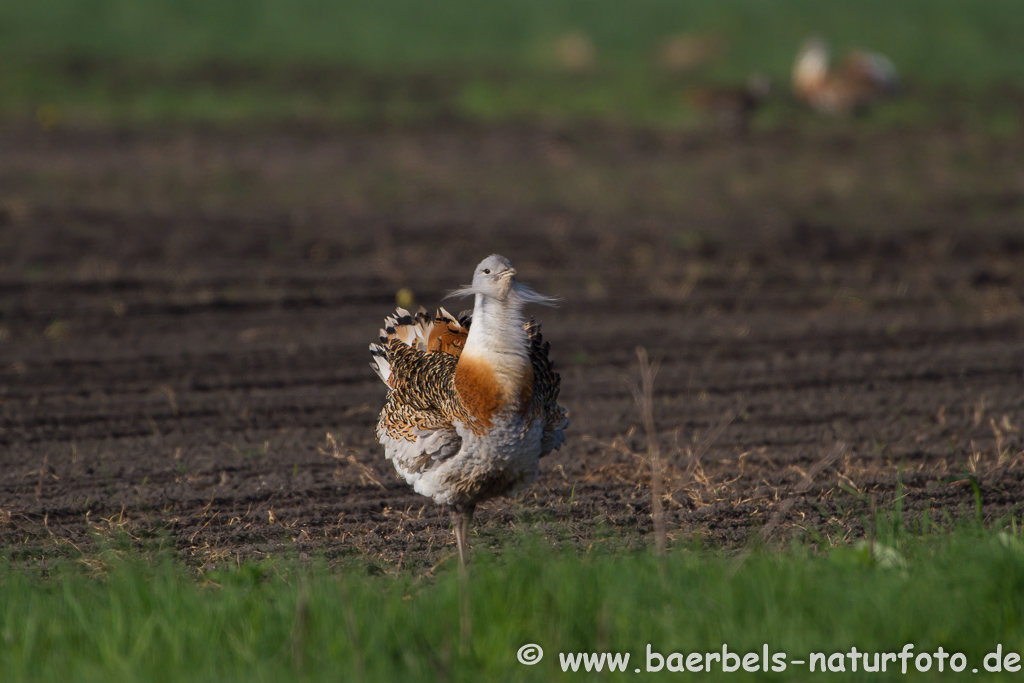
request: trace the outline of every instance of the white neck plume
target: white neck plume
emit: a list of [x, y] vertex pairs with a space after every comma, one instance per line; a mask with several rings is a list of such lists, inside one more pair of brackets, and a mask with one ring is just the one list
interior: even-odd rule
[[528, 343], [528, 336], [524, 328], [525, 318], [523, 310], [525, 303], [513, 290], [503, 302], [477, 292], [470, 330], [460, 360], [464, 359], [468, 362], [486, 362], [494, 371], [502, 385], [508, 388], [518, 387], [520, 381], [530, 366]]

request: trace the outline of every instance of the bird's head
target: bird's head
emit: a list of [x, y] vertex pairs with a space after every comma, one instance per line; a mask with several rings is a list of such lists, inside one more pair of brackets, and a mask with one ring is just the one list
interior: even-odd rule
[[475, 269], [472, 284], [451, 292], [450, 296], [480, 295], [499, 302], [536, 303], [548, 305], [554, 305], [558, 298], [541, 295], [525, 284], [516, 279], [517, 272], [508, 259], [498, 254], [494, 254], [484, 259]]

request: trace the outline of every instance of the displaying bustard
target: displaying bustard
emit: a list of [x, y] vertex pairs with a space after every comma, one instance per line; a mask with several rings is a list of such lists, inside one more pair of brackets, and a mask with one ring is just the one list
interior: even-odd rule
[[398, 473], [419, 493], [450, 509], [461, 564], [465, 565], [468, 551], [468, 529], [477, 503], [514, 491], [537, 479], [539, 458], [562, 446], [569, 413], [557, 403], [560, 380], [548, 357], [548, 344], [542, 341], [539, 324], [525, 317], [524, 308], [529, 303], [550, 304], [554, 301], [516, 280], [517, 272], [506, 258], [494, 254], [478, 264], [471, 284], [452, 293], [475, 296], [473, 312], [457, 319], [441, 307], [432, 320], [422, 308], [414, 316], [401, 307], [386, 322], [378, 343], [370, 344], [371, 365], [389, 389], [376, 429], [377, 437]]

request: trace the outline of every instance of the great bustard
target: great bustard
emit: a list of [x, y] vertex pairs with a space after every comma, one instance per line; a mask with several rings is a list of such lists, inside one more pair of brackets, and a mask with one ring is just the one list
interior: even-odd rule
[[847, 113], [861, 114], [875, 104], [894, 95], [899, 89], [899, 80], [893, 63], [886, 57], [878, 53], [862, 51], [851, 51], [834, 70], [830, 65], [830, 53], [828, 45], [823, 39], [815, 37], [806, 41], [797, 56], [793, 70], [793, 90], [798, 99], [817, 111], [830, 114]]
[[514, 491], [537, 479], [539, 458], [562, 446], [569, 413], [557, 403], [560, 380], [548, 357], [549, 345], [542, 340], [539, 323], [525, 319], [524, 308], [529, 303], [551, 304], [553, 299], [541, 295], [516, 280], [517, 272], [506, 258], [494, 254], [477, 265], [472, 284], [453, 293], [476, 297], [472, 314], [456, 318], [441, 308], [432, 320], [422, 308], [414, 316], [400, 307], [386, 322], [378, 343], [371, 344], [371, 365], [388, 387], [387, 399], [376, 428], [377, 436], [393, 466], [417, 492], [451, 509], [460, 562], [465, 565], [468, 549], [467, 533], [476, 504]]

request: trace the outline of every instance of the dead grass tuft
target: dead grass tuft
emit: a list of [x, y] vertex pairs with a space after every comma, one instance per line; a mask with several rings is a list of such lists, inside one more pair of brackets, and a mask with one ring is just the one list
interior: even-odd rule
[[318, 449], [321, 454], [329, 456], [341, 462], [342, 466], [335, 474], [338, 479], [344, 477], [344, 470], [355, 473], [361, 486], [374, 485], [381, 489], [386, 488], [371, 467], [359, 461], [356, 455], [359, 451], [353, 448], [346, 447], [343, 442], [337, 439], [332, 433], [328, 432], [325, 438], [325, 444]]
[[652, 510], [656, 551], [659, 556], [666, 553], [667, 535], [663, 506], [663, 465], [653, 415], [653, 383], [660, 365], [660, 359], [650, 360], [647, 351], [644, 347], [638, 347], [636, 351], [640, 370], [640, 385], [633, 387], [633, 393], [642, 415], [647, 442], [651, 484]]

